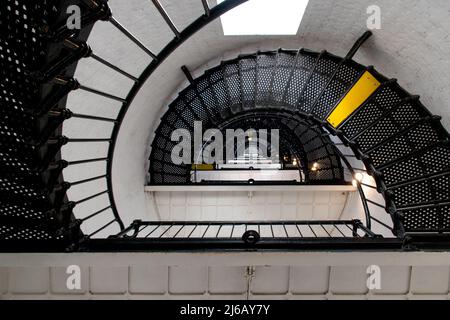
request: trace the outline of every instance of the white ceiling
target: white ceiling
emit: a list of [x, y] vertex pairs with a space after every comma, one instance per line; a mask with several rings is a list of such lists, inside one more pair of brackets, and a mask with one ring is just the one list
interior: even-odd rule
[[[366, 29], [366, 8], [374, 2], [370, 0], [311, 0], [306, 12], [297, 36], [223, 36], [220, 20], [216, 20], [177, 49], [162, 65], [144, 85], [131, 106], [120, 131], [113, 168], [114, 190], [119, 211], [128, 222], [135, 218], [144, 218], [149, 210], [143, 188], [146, 178], [152, 134], [168, 104], [186, 83], [180, 67], [186, 65], [197, 75], [217, 64], [220, 60], [234, 57], [240, 53], [269, 49], [307, 47], [318, 51], [325, 49], [341, 56], [345, 55], [354, 42]], [[450, 37], [450, 2], [443, 0], [399, 0], [395, 1], [379, 0], [378, 4], [382, 11], [382, 26], [354, 58], [365, 65], [373, 65], [388, 77], [399, 78], [399, 83], [414, 94], [420, 94], [424, 103], [432, 112], [444, 116], [445, 125], [450, 128]], [[174, 36], [149, 0], [109, 0], [113, 15], [156, 54]], [[151, 59], [107, 22], [96, 23], [88, 42], [95, 53], [137, 76]], [[80, 63], [75, 76], [82, 83], [124, 97], [132, 85], [131, 81], [109, 70], [91, 59], [85, 59]], [[68, 106], [72, 111], [114, 117], [120, 107], [119, 103], [77, 90], [69, 97]], [[200, 0], [160, 0], [180, 30], [204, 12]], [[111, 126], [92, 122], [70, 120], [65, 123], [64, 134], [70, 137], [104, 137], [110, 134]], [[63, 149], [63, 157], [67, 159], [83, 159], [94, 155], [105, 156], [105, 146], [100, 145], [83, 146], [69, 145]], [[82, 176], [89, 175], [89, 170], [80, 171], [77, 167], [65, 172], [66, 181], [77, 180]], [[71, 190], [70, 198], [79, 199], [81, 195], [93, 191], [87, 187], [82, 190]]]

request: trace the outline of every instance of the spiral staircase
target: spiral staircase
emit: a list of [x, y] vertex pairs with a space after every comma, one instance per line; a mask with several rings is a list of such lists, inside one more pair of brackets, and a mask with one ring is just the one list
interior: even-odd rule
[[[150, 226], [156, 230], [165, 224], [174, 227], [174, 222], [135, 222], [126, 228], [115, 205], [112, 178], [112, 163], [116, 143], [122, 122], [134, 98], [144, 83], [170, 54], [205, 25], [245, 1], [228, 0], [212, 8], [203, 0], [204, 14], [183, 30], [179, 31], [157, 0], [152, 1], [175, 35], [161, 52], [154, 53], [113, 17], [106, 0], [50, 0], [32, 1], [4, 0], [0, 5], [0, 178], [0, 250], [7, 251], [123, 250], [159, 249], [164, 241], [152, 242], [139, 233]], [[383, 248], [428, 247], [448, 247], [447, 234], [450, 230], [450, 160], [449, 135], [440, 122], [440, 118], [431, 114], [421, 103], [418, 96], [413, 96], [400, 87], [394, 79], [385, 78], [372, 67], [365, 67], [352, 59], [357, 50], [371, 36], [368, 31], [355, 44], [346, 57], [339, 57], [325, 51], [293, 50], [282, 49], [245, 55], [224, 62], [195, 79], [183, 68], [191, 84], [169, 105], [155, 134], [150, 159], [151, 184], [189, 184], [189, 169], [169, 162], [173, 143], [168, 137], [174, 129], [183, 128], [193, 131], [194, 120], [202, 120], [205, 127], [228, 129], [233, 122], [248, 123], [255, 119], [267, 123], [276, 121], [285, 128], [286, 137], [294, 137], [302, 147], [294, 151], [306, 159], [305, 169], [318, 160], [327, 164], [308, 179], [308, 183], [343, 181], [344, 171], [366, 170], [375, 180], [376, 185], [357, 184], [366, 215], [365, 224], [353, 221], [342, 222], [353, 232], [340, 240], [315, 237], [307, 240], [321, 248], [350, 248], [354, 243]], [[100, 20], [108, 21], [153, 59], [140, 76], [134, 76], [95, 54], [87, 44], [89, 33], [94, 23]], [[89, 57], [134, 81], [134, 85], [126, 97], [122, 98], [81, 84], [73, 78], [78, 60]], [[68, 92], [83, 90], [123, 103], [116, 119], [72, 112], [65, 107]], [[113, 123], [113, 129], [108, 139], [62, 137], [62, 123], [71, 117], [85, 120]], [[61, 147], [67, 143], [108, 142], [108, 153], [102, 158], [75, 160], [61, 158]], [[95, 162], [106, 162], [106, 172], [83, 180], [66, 182], [63, 173], [66, 167]], [[69, 188], [104, 178], [108, 189], [79, 200], [69, 199], [66, 192]], [[78, 220], [72, 211], [76, 206], [106, 194], [111, 204]], [[66, 7], [74, 4], [81, 8], [83, 29], [79, 30], [68, 29]], [[110, 222], [87, 235], [81, 231], [81, 224], [89, 224], [93, 217], [105, 213], [111, 216]], [[369, 214], [371, 206], [383, 208], [392, 220], [393, 228]], [[380, 238], [370, 230], [373, 221], [393, 231], [395, 238]], [[94, 239], [94, 235], [116, 223], [122, 231], [107, 239]], [[269, 248], [303, 248], [304, 243], [291, 240], [287, 242], [269, 241]], [[190, 242], [195, 248], [228, 247], [239, 241], [226, 242]], [[383, 197], [384, 204], [365, 197], [364, 188], [376, 189]], [[186, 240], [170, 242], [170, 249], [179, 249], [181, 244], [190, 247]], [[240, 247], [259, 248], [254, 236]], [[364, 169], [355, 168], [349, 158], [364, 164]], [[282, 146], [291, 149], [288, 138], [282, 138]], [[304, 222], [280, 223], [284, 229], [287, 225], [296, 226]], [[325, 222], [310, 222], [323, 226]], [[190, 223], [180, 224], [180, 230]]]

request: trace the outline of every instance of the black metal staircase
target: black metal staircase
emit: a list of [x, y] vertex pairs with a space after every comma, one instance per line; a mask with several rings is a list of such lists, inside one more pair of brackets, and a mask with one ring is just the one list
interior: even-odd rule
[[[256, 112], [271, 105], [268, 113], [283, 114], [287, 120], [295, 117], [286, 113], [286, 109], [305, 119], [311, 119], [310, 127], [319, 124], [328, 131], [340, 137], [364, 163], [370, 174], [376, 179], [378, 191], [384, 196], [388, 213], [392, 215], [402, 234], [406, 232], [448, 232], [448, 202], [450, 195], [448, 184], [449, 162], [448, 133], [440, 124], [440, 118], [431, 115], [415, 97], [406, 92], [394, 81], [388, 80], [371, 68], [366, 68], [349, 59], [340, 59], [326, 52], [314, 53], [308, 51], [279, 50], [271, 52], [261, 52], [236, 58], [208, 71], [202, 76], [192, 82], [169, 107], [157, 131], [150, 160], [153, 183], [176, 183], [177, 179], [170, 180], [171, 169], [177, 172], [178, 182], [183, 168], [164, 163], [161, 146], [165, 145], [159, 139], [169, 140], [167, 133], [177, 128], [179, 123], [184, 123], [189, 130], [195, 119], [209, 120], [207, 116], [199, 117], [201, 110], [213, 110], [216, 105], [220, 112], [216, 123], [235, 117], [243, 110]], [[335, 128], [325, 121], [337, 104], [368, 69], [383, 83], [355, 113], [351, 114], [341, 126]], [[170, 153], [170, 144], [165, 152]]]
[[[113, 223], [125, 229], [115, 205], [112, 181], [112, 160], [121, 124], [131, 103], [144, 82], [176, 48], [208, 23], [244, 1], [228, 0], [213, 8], [202, 2], [206, 12], [184, 30], [177, 30], [157, 0], [156, 5], [174, 33], [174, 39], [158, 54], [153, 53], [115, 19], [104, 0], [49, 0], [19, 1], [3, 0], [0, 7], [0, 242], [7, 246], [14, 241], [26, 241], [20, 245], [44, 248], [49, 241], [59, 250], [74, 250], [90, 243], [89, 238]], [[322, 138], [322, 144], [314, 145], [314, 150], [326, 150], [324, 157], [332, 157], [340, 150], [327, 139], [327, 134], [334, 135], [354, 152], [350, 156], [363, 162], [367, 171], [376, 181], [376, 188], [384, 197], [384, 204], [362, 197], [365, 206], [381, 206], [392, 218], [395, 234], [402, 239], [407, 234], [422, 233], [442, 234], [450, 232], [450, 160], [449, 133], [442, 127], [439, 117], [434, 116], [420, 103], [419, 98], [408, 93], [394, 81], [383, 76], [370, 67], [365, 67], [352, 60], [357, 48], [370, 36], [366, 33], [344, 59], [324, 51], [319, 53], [306, 50], [279, 50], [239, 56], [207, 71], [197, 79], [190, 78], [191, 83], [169, 107], [157, 131], [150, 163], [153, 182], [164, 183], [169, 175], [185, 176], [185, 170], [162, 161], [167, 154], [167, 139], [174, 128], [191, 129], [195, 120], [203, 120], [212, 127], [220, 126], [236, 117], [266, 112], [266, 117], [295, 118], [298, 123], [311, 128]], [[99, 20], [108, 21], [153, 58], [139, 76], [133, 76], [93, 53], [86, 42], [92, 25]], [[96, 139], [67, 138], [61, 135], [63, 121], [71, 117], [114, 124], [111, 136], [101, 140], [110, 145], [105, 157], [78, 160], [61, 159], [60, 150], [64, 144], [90, 142]], [[122, 98], [80, 84], [73, 77], [77, 60], [90, 57], [133, 80], [134, 85], [126, 97]], [[123, 103], [116, 119], [70, 112], [65, 105], [67, 94], [75, 90], [84, 90]], [[367, 72], [381, 84], [366, 100], [339, 125], [333, 126], [327, 119]], [[106, 161], [107, 171], [89, 179], [65, 182], [62, 174], [64, 167]], [[66, 192], [70, 187], [99, 179], [106, 179], [108, 189], [83, 199], [67, 199]], [[108, 194], [110, 205], [81, 219], [75, 218], [71, 210], [79, 204], [104, 194]], [[73, 3], [82, 7], [82, 30], [69, 30], [66, 25], [66, 7]], [[89, 235], [83, 235], [79, 226], [107, 210], [112, 220]], [[337, 157], [344, 163], [347, 155], [342, 154]], [[374, 187], [359, 184], [358, 189]], [[374, 217], [370, 217], [373, 221], [383, 224]], [[287, 120], [279, 121], [289, 127]], [[306, 128], [297, 137], [306, 133]]]

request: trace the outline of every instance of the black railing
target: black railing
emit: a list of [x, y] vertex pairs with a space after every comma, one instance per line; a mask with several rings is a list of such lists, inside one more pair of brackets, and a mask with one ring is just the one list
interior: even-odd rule
[[[201, 16], [182, 31], [177, 33], [175, 38], [164, 47], [159, 54], [155, 55], [151, 53], [143, 44], [122, 27], [111, 16], [110, 21], [123, 33], [129, 37], [143, 49], [154, 59], [147, 67], [139, 77], [138, 80], [128, 94], [119, 112], [115, 122], [108, 151], [107, 174], [109, 178], [107, 181], [111, 207], [117, 219], [120, 219], [114, 199], [112, 179], [112, 164], [114, 156], [115, 146], [122, 122], [126, 114], [131, 103], [143, 84], [154, 72], [169, 55], [173, 52], [184, 42], [209, 23], [240, 4], [248, 0], [229, 0], [224, 2], [211, 9], [206, 10], [204, 15]], [[119, 223], [123, 230], [123, 223], [119, 222]], [[162, 7], [159, 3], [161, 9]]]
[[150, 222], [137, 220], [113, 238], [136, 238], [153, 240], [164, 239], [179, 239], [180, 241], [188, 239], [200, 239], [204, 241], [213, 241], [218, 240], [231, 239], [248, 243], [255, 243], [260, 240], [269, 239], [280, 239], [289, 240], [313, 238], [359, 238], [366, 237], [381, 238], [368, 229], [364, 225], [360, 220], [354, 220], [346, 221], [342, 220], [318, 221], [164, 221]]

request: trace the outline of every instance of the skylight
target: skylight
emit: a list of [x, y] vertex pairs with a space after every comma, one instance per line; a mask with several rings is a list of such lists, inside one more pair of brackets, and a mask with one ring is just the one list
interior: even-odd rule
[[[224, 35], [296, 35], [305, 11], [309, 0], [251, 0], [240, 5], [232, 10], [221, 16], [221, 20], [223, 28]], [[218, 4], [225, 0], [217, 0]]]

